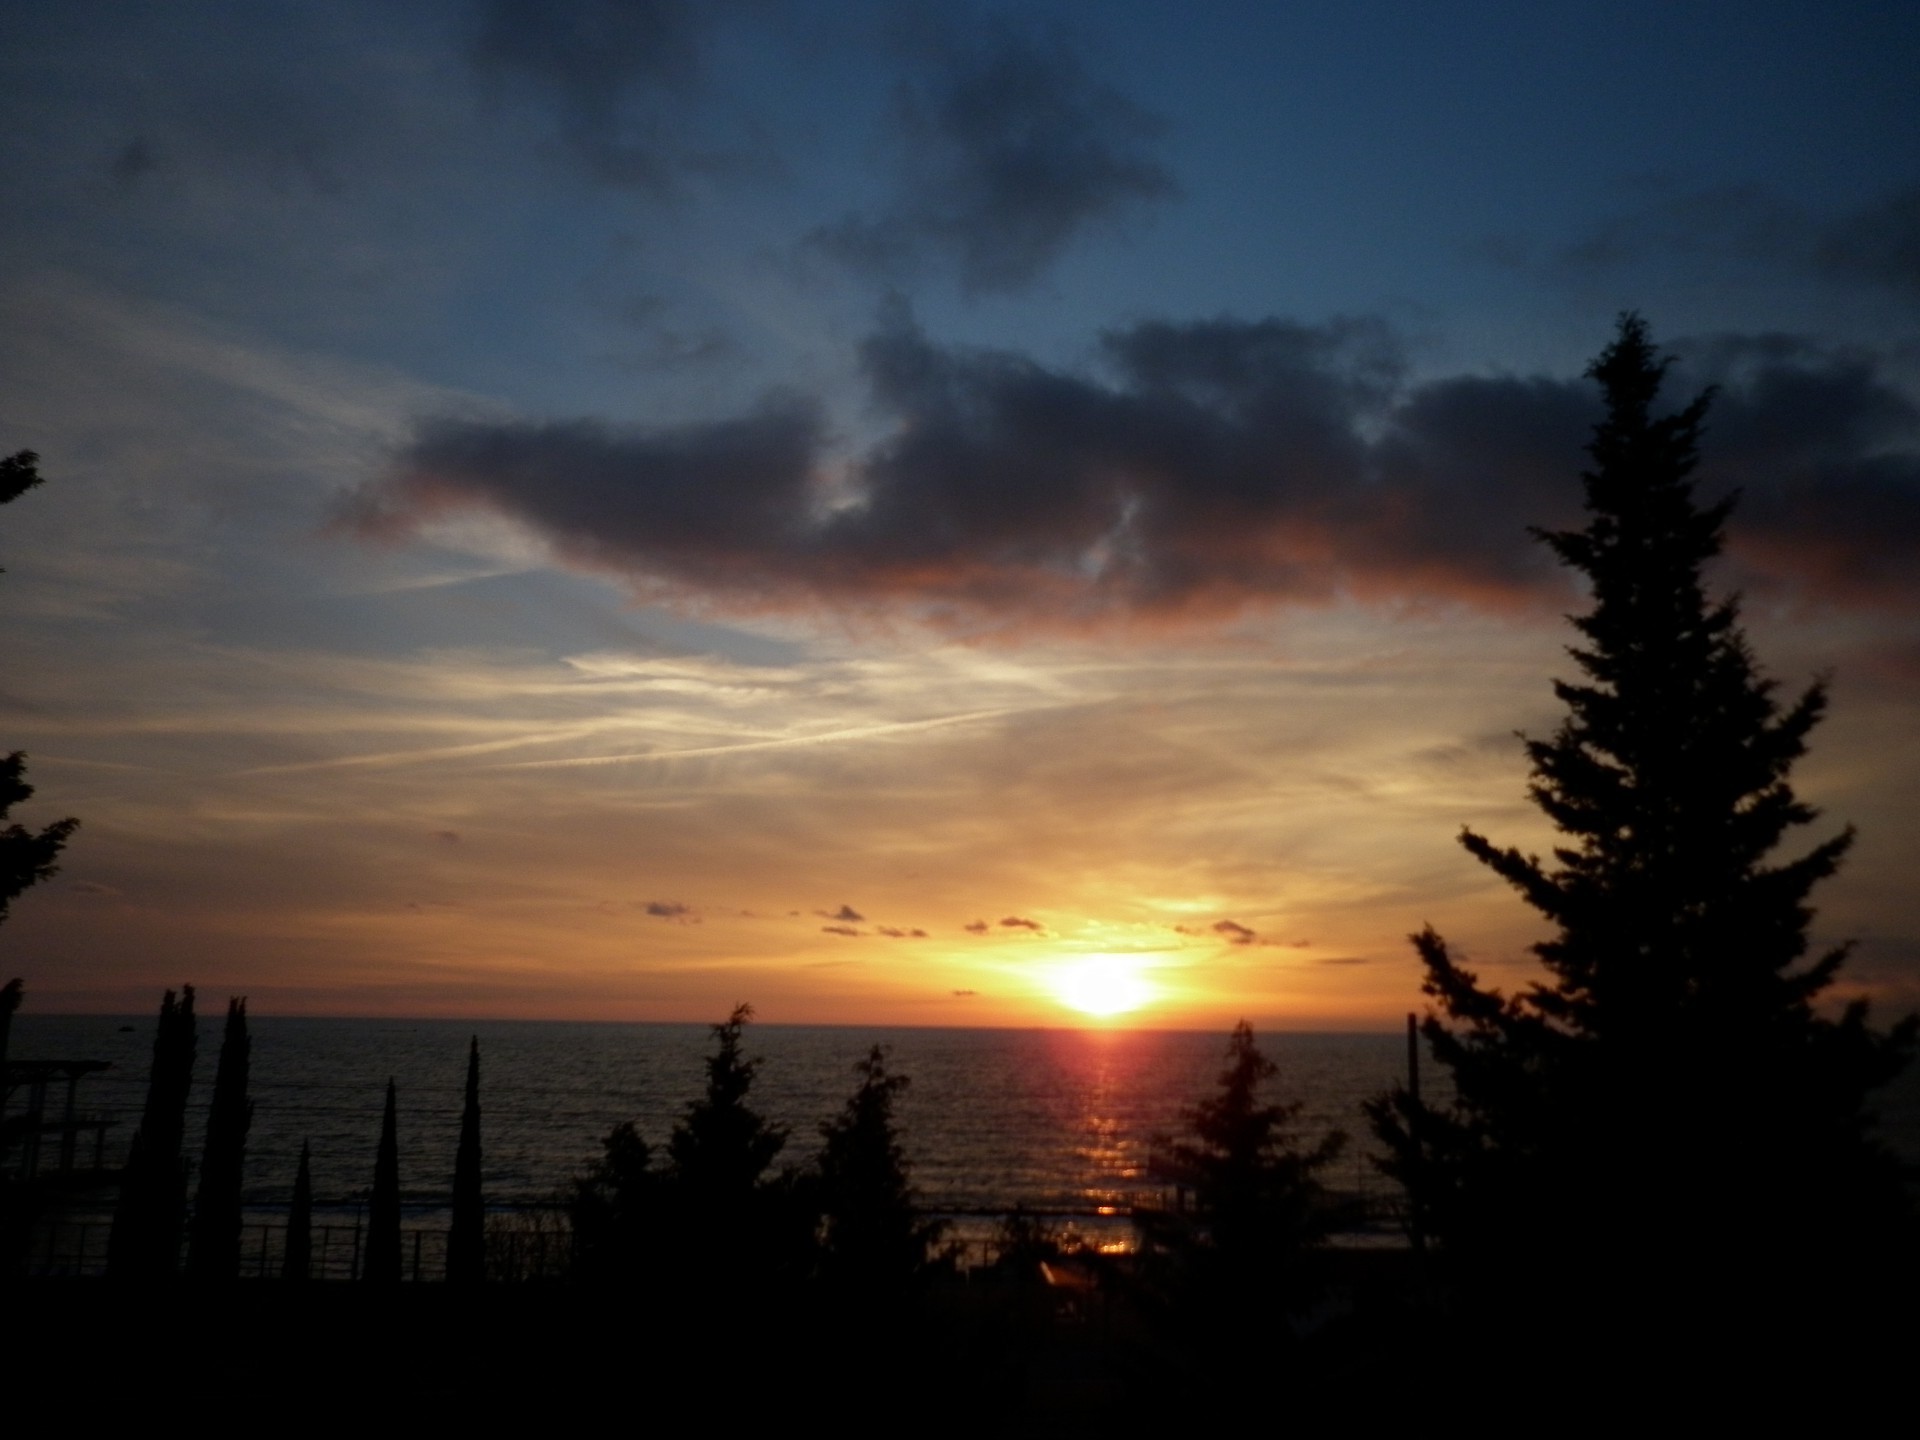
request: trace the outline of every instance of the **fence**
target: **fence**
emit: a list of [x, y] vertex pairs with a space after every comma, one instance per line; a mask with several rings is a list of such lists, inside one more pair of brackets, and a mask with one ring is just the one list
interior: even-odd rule
[[[947, 1222], [946, 1245], [961, 1270], [991, 1266], [1009, 1242], [1009, 1222], [1017, 1219], [1042, 1230], [1063, 1247], [1112, 1254], [1133, 1250], [1137, 1240], [1132, 1213], [1118, 1206], [1083, 1208], [960, 1209], [930, 1212], [929, 1218]], [[491, 1208], [486, 1219], [488, 1280], [522, 1282], [556, 1279], [565, 1273], [572, 1236], [565, 1207], [548, 1203]], [[104, 1214], [56, 1216], [37, 1225], [25, 1259], [29, 1275], [97, 1277], [106, 1274], [111, 1218]], [[308, 1279], [350, 1281], [360, 1279], [367, 1237], [364, 1204], [315, 1206]], [[450, 1212], [444, 1204], [402, 1206], [402, 1279], [411, 1283], [444, 1281]], [[243, 1219], [239, 1271], [242, 1280], [283, 1279], [288, 1224], [285, 1210], [250, 1210]], [[1349, 1211], [1353, 1222], [1332, 1239], [1335, 1245], [1358, 1246], [1404, 1243], [1398, 1211], [1375, 1202]]]
[[[530, 1280], [557, 1276], [564, 1270], [569, 1238], [564, 1213], [556, 1208], [527, 1206], [492, 1211], [487, 1218], [489, 1279]], [[50, 1217], [35, 1228], [24, 1265], [29, 1275], [96, 1277], [105, 1275], [112, 1220], [106, 1214]], [[361, 1278], [367, 1238], [364, 1206], [316, 1207], [310, 1231], [311, 1245], [308, 1279], [349, 1281]], [[444, 1280], [449, 1216], [443, 1205], [402, 1211], [402, 1280], [416, 1282]], [[283, 1278], [288, 1224], [285, 1212], [253, 1212], [242, 1217], [239, 1276], [244, 1280]]]

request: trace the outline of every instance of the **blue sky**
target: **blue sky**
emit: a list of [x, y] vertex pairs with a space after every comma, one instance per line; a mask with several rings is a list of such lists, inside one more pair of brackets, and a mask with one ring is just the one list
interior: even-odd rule
[[0, 950], [47, 1005], [142, 1008], [160, 984], [228, 985], [272, 1009], [713, 1017], [744, 996], [769, 1018], [1030, 1023], [1051, 1014], [1054, 969], [1090, 954], [1138, 955], [1173, 1023], [1384, 1024], [1418, 996], [1406, 932], [1429, 920], [1519, 978], [1529, 918], [1452, 843], [1460, 824], [1532, 838], [1514, 729], [1546, 729], [1568, 591], [1523, 532], [1576, 515], [1588, 361], [1631, 307], [1677, 357], [1675, 388], [1720, 384], [1702, 486], [1744, 489], [1723, 584], [1742, 588], [1757, 648], [1788, 687], [1831, 670], [1836, 703], [1803, 785], [1863, 837], [1822, 923], [1864, 940], [1852, 982], [1898, 1005], [1920, 998], [1920, 933], [1910, 907], [1920, 635], [1910, 563], [1920, 532], [1920, 11], [1885, 5], [908, 5], [469, 0], [408, 6], [13, 4], [1, 21], [0, 450], [37, 449], [48, 484], [0, 514], [1, 742], [30, 752], [34, 818], [82, 817], [61, 878], [16, 907]]

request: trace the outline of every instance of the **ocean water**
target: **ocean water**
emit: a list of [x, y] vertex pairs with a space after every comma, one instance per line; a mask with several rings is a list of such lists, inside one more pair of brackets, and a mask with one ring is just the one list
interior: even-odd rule
[[[711, 1027], [687, 1024], [403, 1021], [251, 1018], [253, 1118], [247, 1153], [245, 1202], [267, 1208], [289, 1200], [301, 1143], [310, 1142], [316, 1201], [350, 1205], [370, 1187], [386, 1082], [396, 1082], [402, 1199], [424, 1205], [444, 1201], [450, 1189], [470, 1034], [481, 1045], [484, 1187], [490, 1204], [547, 1201], [596, 1156], [608, 1131], [628, 1119], [657, 1147], [704, 1088]], [[875, 1043], [887, 1046], [889, 1069], [911, 1080], [896, 1109], [915, 1184], [932, 1211], [1113, 1210], [1160, 1195], [1146, 1168], [1154, 1137], [1179, 1131], [1184, 1110], [1213, 1090], [1225, 1056], [1225, 1034], [1106, 1030], [883, 1029], [749, 1025], [744, 1049], [760, 1063], [750, 1103], [789, 1132], [779, 1163], [805, 1164], [819, 1149], [821, 1124], [839, 1112], [856, 1084], [854, 1066]], [[1361, 1101], [1391, 1085], [1405, 1063], [1403, 1037], [1377, 1034], [1269, 1034], [1259, 1042], [1279, 1067], [1270, 1098], [1301, 1104], [1296, 1133], [1308, 1144], [1337, 1128], [1352, 1137], [1332, 1181], [1338, 1188], [1383, 1188], [1371, 1169]], [[104, 1146], [107, 1164], [122, 1162], [144, 1102], [154, 1017], [36, 1017], [24, 1012], [14, 1019], [12, 1058], [103, 1058], [114, 1068], [81, 1081], [81, 1111], [114, 1122]], [[222, 1014], [199, 1016], [199, 1050], [188, 1122], [188, 1153], [197, 1156], [218, 1053]]]
[[[656, 1148], [703, 1090], [711, 1027], [685, 1024], [258, 1018], [251, 1021], [254, 1106], [244, 1188], [259, 1273], [270, 1273], [302, 1143], [311, 1143], [317, 1221], [328, 1226], [325, 1273], [351, 1273], [373, 1168], [386, 1082], [396, 1082], [401, 1186], [421, 1274], [437, 1275], [459, 1127], [469, 1035], [478, 1035], [482, 1060], [483, 1184], [490, 1207], [549, 1205], [593, 1159], [613, 1126], [631, 1120]], [[779, 1164], [805, 1165], [819, 1150], [821, 1125], [841, 1109], [856, 1084], [854, 1066], [876, 1042], [888, 1048], [890, 1069], [911, 1079], [896, 1112], [923, 1207], [955, 1218], [952, 1235], [988, 1255], [1000, 1214], [1025, 1205], [1106, 1249], [1128, 1246], [1128, 1207], [1165, 1199], [1147, 1166], [1156, 1137], [1179, 1133], [1186, 1110], [1216, 1088], [1228, 1037], [1200, 1032], [845, 1028], [750, 1025], [744, 1049], [760, 1063], [750, 1103], [789, 1133]], [[1257, 1038], [1278, 1069], [1266, 1097], [1300, 1106], [1292, 1134], [1305, 1146], [1338, 1129], [1348, 1135], [1347, 1149], [1324, 1178], [1332, 1188], [1378, 1202], [1390, 1197], [1360, 1105], [1405, 1074], [1404, 1035], [1271, 1032]], [[121, 1164], [144, 1104], [154, 1017], [37, 1017], [27, 1012], [14, 1018], [12, 1059], [107, 1059], [113, 1068], [81, 1081], [81, 1113], [111, 1121], [102, 1158]], [[110, 1193], [45, 1243], [39, 1267], [95, 1269], [103, 1262]], [[1879, 1096], [1883, 1135], [1910, 1165], [1920, 1164], [1920, 1066]], [[188, 1154], [197, 1160], [218, 1053], [222, 1014], [203, 1015], [188, 1125]]]

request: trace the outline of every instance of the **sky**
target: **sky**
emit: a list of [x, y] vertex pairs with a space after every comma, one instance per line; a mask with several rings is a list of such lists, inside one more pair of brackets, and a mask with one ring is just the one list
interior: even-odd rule
[[975, 4], [469, 0], [389, 4], [9, 3], [0, 22], [0, 453], [34, 449], [47, 482], [0, 513], [0, 747], [28, 752], [28, 825], [79, 817], [60, 875], [14, 902], [0, 953], [38, 1011], [145, 1011], [182, 981], [274, 1013], [718, 1020], [741, 999], [772, 1023], [1051, 1026], [1131, 1001], [1126, 1024], [1386, 1029], [1423, 1002], [1409, 933], [1432, 923], [1488, 982], [1525, 985], [1538, 918], [1457, 844], [1462, 827], [1544, 851], [1519, 736], [1551, 734], [1579, 592], [1527, 529], [1579, 523], [1581, 450], [1597, 412], [1585, 368], [1631, 309], [1669, 355], [1674, 405], [1713, 384], [1700, 492], [1741, 494], [1714, 587], [1741, 595], [1748, 639], [1785, 699], [1825, 676], [1832, 706], [1795, 781], [1824, 814], [1796, 845], [1857, 825], [1854, 853], [1817, 896], [1816, 939], [1859, 942], [1834, 997], [1870, 996], [1885, 1019], [1920, 1002], [1920, 104], [1920, 8], [1873, 3]]

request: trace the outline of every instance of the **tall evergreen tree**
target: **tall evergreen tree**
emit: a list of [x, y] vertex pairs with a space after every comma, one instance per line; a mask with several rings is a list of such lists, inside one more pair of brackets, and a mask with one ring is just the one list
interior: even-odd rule
[[752, 1015], [751, 1005], [737, 1004], [726, 1022], [712, 1027], [716, 1050], [706, 1061], [707, 1082], [703, 1098], [689, 1106], [685, 1117], [674, 1129], [667, 1150], [677, 1183], [695, 1205], [732, 1209], [745, 1202], [784, 1146], [786, 1130], [768, 1122], [746, 1102], [760, 1063], [742, 1055], [743, 1028]]
[[186, 1110], [196, 1052], [196, 1029], [193, 986], [187, 985], [179, 993], [165, 991], [155, 1035], [148, 1090], [140, 1126], [134, 1135], [109, 1238], [108, 1271], [114, 1277], [145, 1280], [176, 1276], [185, 1219], [186, 1163], [183, 1151]]
[[238, 1277], [241, 1224], [241, 1198], [247, 1136], [254, 1111], [248, 1092], [250, 1049], [244, 997], [230, 998], [209, 1115], [190, 1235], [188, 1274], [201, 1280], [230, 1280]]
[[377, 1150], [374, 1180], [369, 1203], [367, 1240], [362, 1279], [376, 1283], [399, 1283], [402, 1277], [402, 1245], [398, 1167], [396, 1093], [391, 1077], [386, 1092], [381, 1133]]
[[895, 1099], [909, 1084], [908, 1077], [887, 1072], [885, 1048], [877, 1044], [853, 1068], [860, 1082], [840, 1116], [820, 1126], [824, 1144], [819, 1160], [820, 1200], [824, 1221], [821, 1263], [826, 1279], [868, 1292], [902, 1290], [925, 1269], [929, 1250], [945, 1228], [942, 1222], [924, 1220], [918, 1210], [893, 1112]]
[[1607, 408], [1589, 446], [1584, 528], [1537, 534], [1591, 589], [1572, 656], [1580, 678], [1553, 686], [1568, 714], [1552, 738], [1527, 740], [1532, 799], [1563, 837], [1550, 862], [1464, 831], [1464, 848], [1515, 888], [1552, 929], [1533, 949], [1546, 975], [1515, 995], [1484, 987], [1431, 928], [1414, 937], [1434, 1004], [1421, 1029], [1453, 1083], [1450, 1105], [1423, 1105], [1403, 1088], [1370, 1107], [1429, 1234], [1481, 1276], [1556, 1276], [1582, 1286], [1676, 1286], [1697, 1298], [1825, 1284], [1897, 1236], [1903, 1197], [1886, 1153], [1868, 1137], [1865, 1100], [1906, 1062], [1916, 1037], [1913, 1016], [1884, 1036], [1868, 1028], [1865, 1002], [1819, 1008], [1848, 954], [1844, 945], [1808, 959], [1811, 888], [1834, 872], [1853, 839], [1847, 829], [1780, 859], [1782, 841], [1817, 818], [1787, 779], [1827, 703], [1819, 682], [1785, 705], [1752, 659], [1733, 600], [1709, 600], [1701, 571], [1719, 551], [1732, 500], [1699, 505], [1691, 481], [1709, 394], [1664, 415], [1656, 409], [1665, 368], [1642, 322], [1630, 315], [1590, 370]]
[[737, 1005], [726, 1022], [712, 1027], [716, 1051], [706, 1060], [707, 1084], [703, 1097], [690, 1106], [668, 1141], [664, 1196], [674, 1233], [665, 1260], [685, 1278], [703, 1271], [750, 1283], [789, 1275], [809, 1264], [817, 1216], [804, 1180], [793, 1172], [768, 1173], [788, 1138], [785, 1129], [769, 1122], [747, 1102], [760, 1062], [743, 1056], [743, 1029], [753, 1013], [750, 1004]]
[[470, 1285], [485, 1280], [486, 1254], [484, 1205], [482, 1196], [479, 1085], [479, 1057], [476, 1037], [471, 1038], [462, 1119], [453, 1180], [452, 1211], [447, 1254], [447, 1281]]
[[289, 1213], [282, 1278], [289, 1281], [305, 1281], [311, 1279], [312, 1227], [312, 1190], [309, 1142], [303, 1141]]
[[1279, 1072], [1259, 1048], [1250, 1025], [1242, 1019], [1231, 1033], [1216, 1092], [1187, 1111], [1185, 1137], [1160, 1143], [1152, 1157], [1151, 1172], [1160, 1182], [1178, 1185], [1189, 1198], [1186, 1207], [1141, 1215], [1144, 1246], [1185, 1267], [1180, 1280], [1199, 1302], [1227, 1303], [1236, 1310], [1253, 1301], [1284, 1307], [1310, 1299], [1309, 1260], [1335, 1218], [1334, 1205], [1317, 1175], [1343, 1151], [1347, 1136], [1335, 1130], [1310, 1148], [1302, 1148], [1291, 1134], [1301, 1103], [1262, 1103], [1261, 1086]]

